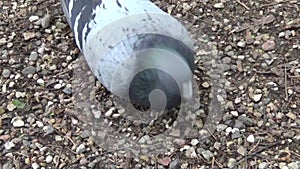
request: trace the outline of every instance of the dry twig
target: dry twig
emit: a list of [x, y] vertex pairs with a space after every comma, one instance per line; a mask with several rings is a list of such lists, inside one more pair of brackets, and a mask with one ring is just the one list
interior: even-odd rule
[[250, 8], [244, 4], [244, 3], [239, 0], [236, 0], [239, 4], [248, 10], [250, 10]]

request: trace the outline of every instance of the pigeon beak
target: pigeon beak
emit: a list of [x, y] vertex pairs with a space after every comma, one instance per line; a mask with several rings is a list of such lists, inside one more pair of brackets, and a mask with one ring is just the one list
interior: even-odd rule
[[192, 81], [190, 80], [188, 81], [183, 83], [182, 88], [182, 95], [184, 102], [188, 102], [192, 100], [193, 98], [193, 92]]

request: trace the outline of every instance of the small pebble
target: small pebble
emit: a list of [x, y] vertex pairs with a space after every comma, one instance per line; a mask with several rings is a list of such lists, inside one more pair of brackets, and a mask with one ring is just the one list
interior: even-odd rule
[[290, 112], [286, 114], [287, 117], [293, 120], [296, 120], [297, 119], [297, 115], [291, 112]]
[[221, 150], [220, 149], [222, 145], [220, 142], [215, 142], [213, 147], [217, 150]]
[[299, 169], [300, 167], [300, 162], [296, 163], [298, 162], [292, 162], [288, 164], [289, 169]]
[[208, 150], [204, 151], [201, 153], [204, 158], [208, 161], [210, 161], [213, 156], [214, 156], [212, 152]]
[[26, 32], [24, 33], [23, 34], [24, 40], [26, 41], [31, 39], [35, 37], [36, 36], [35, 33], [31, 32]]
[[14, 44], [10, 42], [7, 44], [7, 48], [11, 48]]
[[246, 149], [242, 146], [238, 148], [237, 151], [240, 155], [245, 156], [246, 154]]
[[54, 133], [55, 130], [54, 129], [51, 125], [47, 125], [49, 126], [44, 126], [43, 129], [46, 135]]
[[80, 144], [76, 149], [76, 153], [79, 154], [85, 151], [86, 149], [84, 144]]
[[262, 46], [262, 49], [265, 51], [269, 51], [275, 49], [275, 42], [270, 40], [266, 41]]
[[59, 135], [55, 135], [54, 139], [55, 137], [55, 141], [59, 142], [63, 141], [63, 137], [62, 137]]
[[270, 166], [269, 165], [267, 162], [263, 162], [259, 164], [258, 168], [261, 169], [266, 169]]
[[44, 86], [45, 82], [43, 79], [38, 79], [37, 82], [37, 84], [41, 85], [39, 86]]
[[259, 102], [261, 100], [262, 96], [262, 94], [255, 94], [253, 97], [253, 101], [255, 102]]
[[47, 164], [48, 163], [51, 163], [53, 159], [54, 158], [50, 155], [48, 155], [45, 160]]
[[227, 133], [231, 133], [233, 129], [231, 128], [233, 127], [227, 127], [225, 131]]
[[237, 163], [236, 159], [232, 158], [231, 157], [228, 161], [227, 165], [230, 169], [231, 168], [235, 167]]
[[13, 119], [12, 118], [13, 123], [12, 123], [14, 127], [23, 127], [25, 124], [23, 120], [21, 119], [15, 119], [17, 120]]
[[54, 85], [54, 89], [56, 89], [57, 90], [62, 88], [62, 85], [59, 83]]
[[194, 147], [190, 147], [190, 148], [186, 150], [186, 156], [190, 158], [196, 158], [197, 156], [196, 151], [195, 153], [195, 148]]
[[216, 3], [212, 6], [217, 9], [221, 9], [224, 8], [224, 4], [222, 3]]
[[34, 51], [32, 52], [31, 53], [29, 57], [29, 61], [36, 61], [38, 57], [38, 53]]
[[106, 117], [110, 117], [113, 113], [115, 109], [114, 107], [113, 107], [109, 109], [105, 114]]
[[84, 130], [81, 134], [80, 136], [83, 138], [89, 138], [87, 137], [91, 136], [91, 131], [87, 130]]
[[38, 163], [34, 163], [30, 166], [32, 166], [32, 169], [38, 169], [40, 167]]
[[10, 111], [12, 111], [16, 109], [16, 106], [12, 103], [10, 102], [7, 106], [7, 110]]
[[278, 36], [280, 38], [285, 37], [285, 32], [280, 32]]
[[68, 95], [71, 95], [72, 93], [72, 89], [70, 87], [66, 87], [61, 91], [64, 93]]
[[241, 98], [237, 97], [239, 98], [236, 98], [234, 102], [235, 104], [239, 104], [241, 102]]
[[34, 15], [29, 17], [29, 21], [32, 22], [37, 21], [39, 18], [39, 16], [36, 16]]
[[31, 66], [29, 66], [27, 67], [22, 70], [22, 74], [26, 75], [35, 73], [36, 71], [35, 67]]
[[3, 169], [12, 169], [13, 167], [13, 163], [12, 165], [11, 161], [6, 162], [3, 166], [2, 165]]
[[26, 94], [25, 92], [16, 92], [15, 96], [17, 97], [15, 98], [24, 98]]
[[191, 145], [195, 146], [200, 142], [196, 139], [192, 139], [191, 141]]
[[245, 58], [245, 56], [243, 55], [238, 55], [237, 58], [241, 60], [244, 60]]
[[177, 169], [179, 165], [179, 163], [178, 159], [175, 159], [175, 160], [171, 162], [169, 166], [170, 168], [171, 169]]
[[237, 46], [243, 48], [246, 46], [246, 43], [242, 41], [241, 41], [237, 43]]
[[233, 111], [229, 112], [235, 117], [238, 117], [239, 113], [238, 115], [238, 111]]
[[51, 20], [51, 15], [47, 14], [41, 19], [41, 26], [44, 28], [46, 28], [50, 26]]
[[253, 143], [255, 142], [255, 139], [254, 134], [253, 136], [252, 134], [248, 136], [247, 139], [248, 142]]
[[6, 142], [4, 145], [4, 148], [7, 150], [9, 150], [15, 147], [15, 145], [12, 141], [8, 141], [10, 142]]
[[11, 71], [8, 69], [4, 69], [2, 72], [2, 76], [5, 78], [7, 78], [11, 75]]
[[246, 127], [242, 121], [241, 123], [241, 121], [236, 119], [234, 124], [234, 128], [243, 129], [247, 128]]
[[203, 88], [209, 88], [210, 86], [211, 85], [207, 82], [203, 82], [202, 85]]

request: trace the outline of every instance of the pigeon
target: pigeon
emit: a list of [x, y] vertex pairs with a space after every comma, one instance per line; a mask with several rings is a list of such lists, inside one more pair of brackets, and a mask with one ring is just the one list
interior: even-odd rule
[[193, 98], [193, 87], [194, 59], [193, 40], [184, 26], [176, 19], [163, 11], [157, 6], [149, 0], [61, 0], [62, 8], [68, 23], [73, 32], [76, 44], [82, 53], [92, 72], [105, 87], [114, 94], [135, 104], [152, 109], [170, 109], [176, 107]]

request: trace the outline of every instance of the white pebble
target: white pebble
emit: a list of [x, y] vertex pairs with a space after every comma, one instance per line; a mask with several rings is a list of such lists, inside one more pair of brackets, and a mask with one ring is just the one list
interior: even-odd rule
[[242, 41], [241, 41], [237, 43], [237, 46], [243, 48], [246, 46], [246, 43]]
[[43, 79], [38, 79], [37, 82], [37, 84], [41, 85], [42, 86], [43, 86], [45, 82], [44, 81]]
[[59, 136], [61, 135], [56, 135], [55, 137], [55, 141], [59, 142], [62, 141], [63, 141], [63, 137]]
[[49, 70], [51, 70], [52, 71], [57, 69], [57, 65], [51, 65], [50, 67], [49, 65]]
[[40, 121], [36, 121], [36, 125], [41, 128], [44, 127], [44, 124], [41, 122]]
[[191, 141], [191, 145], [195, 146], [196, 145], [200, 142], [196, 139], [192, 139]]
[[16, 92], [16, 98], [18, 98], [23, 97], [21, 98], [25, 97], [26, 93], [25, 95], [25, 92]]
[[294, 93], [292, 89], [288, 89], [288, 94], [292, 95]]
[[110, 117], [113, 113], [113, 111], [116, 109], [113, 107], [109, 109], [105, 114], [106, 117]]
[[233, 129], [231, 128], [233, 127], [227, 127], [225, 131], [227, 133], [231, 133]]
[[29, 19], [30, 22], [33, 22], [38, 20], [39, 18], [39, 16], [37, 16], [33, 15], [35, 16], [30, 16]]
[[259, 164], [258, 168], [261, 169], [265, 169], [269, 167], [269, 164], [267, 162], [263, 162]]
[[253, 97], [254, 102], [259, 102], [261, 100], [262, 96], [262, 94], [255, 94]]
[[280, 38], [285, 36], [285, 32], [280, 32], [278, 36]]
[[11, 48], [14, 44], [10, 42], [7, 44], [7, 48]]
[[15, 82], [10, 82], [8, 86], [9, 88], [13, 88], [15, 84]]
[[192, 158], [196, 158], [197, 156], [196, 151], [195, 153], [195, 148], [191, 147], [190, 148], [186, 150], [186, 156]]
[[238, 117], [239, 113], [238, 115], [238, 111], [233, 111], [229, 112], [235, 117]]
[[230, 169], [231, 168], [235, 167], [237, 162], [236, 159], [232, 158], [231, 157], [228, 161], [227, 165]]
[[212, 6], [215, 8], [220, 9], [224, 8], [224, 4], [222, 3], [217, 3]]
[[76, 153], [80, 154], [81, 153], [85, 151], [85, 145], [84, 144], [80, 144], [76, 149]]
[[38, 169], [40, 167], [38, 163], [34, 163], [31, 165], [33, 169]]
[[241, 98], [236, 98], [234, 102], [235, 104], [239, 104], [241, 102]]
[[53, 159], [54, 158], [50, 155], [47, 156], [45, 161], [47, 162], [45, 163], [51, 163]]
[[67, 61], [71, 61], [72, 60], [72, 56], [68, 55], [66, 58]]
[[58, 83], [59, 84], [56, 84], [54, 85], [54, 89], [61, 89], [62, 85]]
[[4, 148], [7, 150], [9, 150], [13, 148], [14, 146], [15, 148], [15, 144], [14, 143], [10, 141], [11, 142], [7, 142], [4, 144]]
[[291, 169], [299, 169], [300, 168], [299, 164], [300, 166], [300, 162], [299, 161], [297, 165], [297, 162], [292, 162], [288, 164], [288, 167]]
[[248, 136], [247, 139], [248, 142], [253, 143], [255, 142], [255, 139], [254, 134], [253, 136], [252, 134]]
[[25, 124], [23, 120], [21, 119], [17, 119], [13, 118], [12, 121], [12, 125], [15, 127], [23, 127]]
[[7, 106], [8, 111], [14, 111], [12, 110], [16, 109], [16, 107], [13, 103], [9, 103]]

